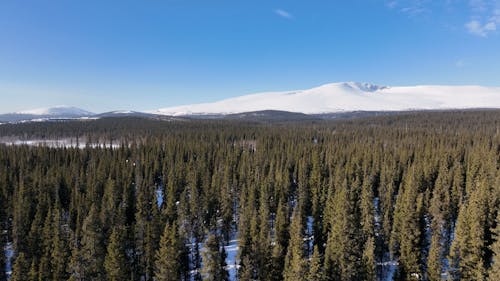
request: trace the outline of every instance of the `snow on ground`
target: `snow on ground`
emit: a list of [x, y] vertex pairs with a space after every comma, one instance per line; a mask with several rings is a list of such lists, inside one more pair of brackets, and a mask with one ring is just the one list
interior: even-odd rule
[[185, 115], [224, 114], [238, 113], [265, 110], [280, 110], [310, 114], [357, 111], [388, 111], [444, 109], [479, 108], [500, 108], [500, 88], [475, 86], [432, 86], [388, 87], [356, 82], [347, 82], [329, 84], [306, 90], [260, 93], [231, 98], [211, 103], [196, 104], [172, 107], [155, 110], [149, 113], [178, 116]]
[[[237, 272], [239, 268], [239, 260], [237, 260], [238, 253], [239, 249], [238, 242], [239, 244], [239, 240], [237, 239], [232, 239], [232, 241], [231, 239], [226, 247], [225, 245], [225, 249], [227, 256], [226, 260], [227, 266], [226, 268], [229, 273], [229, 280], [234, 281], [236, 281], [236, 278]], [[234, 236], [234, 238], [238, 237], [237, 236], [237, 232]]]
[[121, 145], [117, 143], [88, 143], [85, 141], [76, 141], [76, 139], [68, 138], [64, 139], [44, 139], [24, 140], [14, 139], [16, 140], [0, 139], [0, 144], [3, 144], [13, 146], [23, 145], [32, 146], [44, 146], [54, 148], [76, 148], [83, 149], [88, 147], [91, 148], [111, 148], [116, 149], [121, 147]]
[[[226, 261], [226, 265], [227, 263], [226, 269], [229, 274], [229, 281], [236, 281], [237, 272], [239, 268], [239, 263], [238, 256], [239, 248], [238, 244], [239, 242], [238, 235], [238, 231], [235, 231], [231, 236], [228, 245], [223, 246], [227, 254]], [[194, 259], [195, 247], [195, 243], [194, 239], [191, 239], [191, 243], [185, 244], [190, 248], [190, 253], [191, 265], [194, 267], [194, 261], [191, 259]], [[200, 268], [192, 268], [190, 272], [190, 277], [192, 281], [194, 281], [194, 276], [200, 272], [203, 265], [203, 260]], [[200, 255], [206, 250], [204, 246], [205, 241], [198, 243]]]
[[378, 266], [381, 267], [381, 281], [393, 281], [398, 265], [398, 262], [395, 260], [390, 260], [388, 255], [387, 253], [385, 258], [383, 262], [377, 263]]
[[[380, 281], [393, 281], [394, 276], [398, 266], [397, 260], [391, 259], [391, 256], [389, 252], [386, 252], [383, 257], [382, 262], [377, 263], [377, 267], [379, 267], [381, 276], [380, 277]], [[381, 219], [380, 204], [380, 200], [378, 196], [373, 199], [374, 212], [375, 232], [375, 236], [379, 237], [381, 229]]]
[[163, 195], [163, 186], [161, 185], [159, 185], [158, 188], [157, 187], [155, 194], [156, 192], [156, 199], [158, 208], [161, 208], [161, 204], [162, 205], [164, 200]]
[[381, 223], [380, 206], [380, 201], [379, 197], [375, 197], [373, 200], [374, 212], [374, 218], [375, 236], [377, 236], [377, 238], [380, 234]]
[[308, 216], [307, 219], [307, 230], [306, 236], [304, 239], [308, 244], [309, 256], [311, 256], [313, 252], [314, 244], [314, 234], [313, 227], [314, 219], [312, 216]]
[[6, 246], [4, 248], [4, 254], [6, 258], [6, 262], [5, 271], [7, 275], [7, 279], [9, 279], [12, 273], [12, 259], [14, 255], [14, 252], [12, 242], [8, 242]]

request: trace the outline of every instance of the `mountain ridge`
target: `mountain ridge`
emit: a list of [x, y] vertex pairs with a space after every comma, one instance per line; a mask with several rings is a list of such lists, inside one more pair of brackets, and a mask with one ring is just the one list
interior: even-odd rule
[[306, 114], [318, 116], [331, 114], [336, 115], [352, 112], [391, 112], [425, 110], [448, 110], [500, 108], [500, 87], [487, 87], [475, 85], [454, 86], [446, 85], [388, 86], [357, 82], [339, 82], [326, 84], [308, 89], [302, 90], [267, 92], [256, 93], [229, 98], [213, 102], [176, 106], [147, 111], [119, 110], [96, 114], [74, 106], [58, 106], [34, 109], [4, 114], [0, 114], [0, 122], [44, 121], [45, 120], [126, 117], [158, 118], [162, 116], [199, 118], [229, 117], [234, 118], [239, 114], [244, 117], [258, 116], [249, 113], [260, 112], [259, 116], [293, 116], [282, 112]]
[[266, 110], [297, 112], [308, 114], [318, 114], [357, 111], [394, 111], [452, 109], [491, 108], [500, 108], [500, 87], [487, 87], [472, 85], [459, 86], [437, 85], [399, 86], [395, 87], [355, 82], [340, 82], [327, 84], [304, 90], [256, 93], [220, 100], [215, 102], [175, 106], [149, 111], [150, 113], [177, 116], [206, 115], [220, 114], [224, 115]]

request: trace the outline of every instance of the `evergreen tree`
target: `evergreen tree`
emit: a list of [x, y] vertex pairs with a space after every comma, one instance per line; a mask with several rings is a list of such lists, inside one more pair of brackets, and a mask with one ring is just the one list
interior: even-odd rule
[[485, 239], [485, 233], [487, 222], [487, 204], [488, 194], [486, 189], [477, 187], [473, 192], [467, 203], [462, 205], [460, 209], [456, 227], [456, 236], [452, 244], [450, 253], [451, 265], [452, 270], [450, 274], [454, 280], [463, 280], [467, 281], [472, 280], [485, 280], [486, 276], [486, 266], [485, 253], [487, 246]]
[[397, 280], [421, 280], [423, 276], [422, 271], [422, 256], [421, 247], [424, 236], [424, 231], [422, 230], [423, 216], [423, 197], [419, 193], [421, 181], [420, 173], [411, 166], [405, 178], [402, 194], [398, 196], [398, 201], [396, 205], [396, 210], [394, 216], [395, 225], [393, 229], [393, 241], [397, 241], [399, 256], [399, 265], [397, 275]]
[[314, 246], [313, 253], [310, 259], [309, 264], [309, 270], [307, 276], [307, 281], [322, 281], [326, 280], [325, 277], [321, 261], [321, 257], [319, 251], [318, 246]]
[[363, 246], [360, 219], [360, 210], [358, 206], [356, 190], [349, 188], [345, 179], [335, 193], [330, 193], [328, 201], [329, 208], [325, 211], [331, 228], [328, 238], [325, 253], [325, 271], [331, 280], [359, 280], [362, 278], [363, 268], [362, 264]]
[[127, 260], [126, 251], [126, 243], [125, 238], [126, 229], [123, 227], [117, 226], [113, 229], [107, 248], [107, 252], [106, 256], [104, 260], [104, 266], [106, 273], [107, 280], [114, 281], [126, 280], [130, 276], [128, 271], [130, 267]]
[[205, 246], [207, 250], [203, 254], [203, 280], [210, 281], [228, 281], [229, 277], [228, 273], [226, 269], [226, 258], [227, 256], [224, 248], [221, 243], [221, 239], [218, 235], [210, 234], [207, 239]]
[[492, 231], [495, 235], [495, 242], [492, 244], [491, 249], [493, 253], [493, 258], [491, 267], [489, 270], [489, 274], [488, 279], [489, 281], [500, 280], [500, 212], [498, 212], [496, 220], [497, 224], [496, 228]]
[[104, 279], [105, 273], [104, 266], [103, 266], [105, 254], [105, 250], [103, 245], [101, 224], [100, 223], [97, 209], [93, 203], [87, 216], [84, 221], [82, 228], [82, 236], [80, 244], [80, 247], [75, 249], [71, 261], [70, 281], [74, 281], [79, 280], [83, 281], [90, 280], [99, 280]]
[[156, 253], [155, 270], [155, 279], [158, 281], [170, 281], [179, 280], [180, 274], [180, 243], [177, 232], [177, 228], [175, 223], [169, 224], [167, 223], [164, 228], [163, 234], [162, 234], [160, 242], [160, 246]]
[[32, 261], [27, 281], [38, 281], [38, 274], [37, 263], [36, 265], [35, 260], [32, 260]]
[[442, 231], [438, 230], [432, 233], [432, 234], [428, 260], [427, 261], [427, 275], [429, 281], [438, 281], [442, 280], [441, 273], [442, 273], [443, 249], [442, 245], [443, 241], [441, 233]]
[[286, 205], [282, 203], [280, 198], [277, 208], [276, 218], [274, 224], [274, 245], [272, 249], [271, 260], [271, 267], [269, 275], [272, 280], [279, 281], [283, 279], [283, 275], [284, 263], [288, 245], [290, 235], [289, 232], [289, 222], [288, 209]]
[[26, 256], [22, 251], [21, 253], [19, 253], [15, 260], [15, 262], [13, 268], [13, 272], [10, 280], [13, 281], [25, 281], [30, 280], [30, 263]]
[[50, 260], [52, 272], [51, 271], [52, 280], [66, 280], [68, 277], [67, 272], [67, 268], [69, 256], [69, 252], [68, 243], [66, 235], [66, 229], [62, 227], [61, 216], [59, 209], [55, 209], [53, 218], [54, 220], [52, 231], [53, 231], [51, 243], [51, 258]]
[[302, 220], [302, 216], [297, 208], [293, 213], [290, 229], [290, 240], [285, 261], [283, 275], [283, 281], [299, 281], [304, 280], [307, 276], [307, 270], [304, 258], [304, 237]]
[[362, 259], [363, 267], [363, 279], [367, 281], [374, 280], [376, 279], [376, 268], [375, 247], [375, 242], [373, 237], [369, 237], [366, 242], [364, 247], [363, 254], [363, 261]]

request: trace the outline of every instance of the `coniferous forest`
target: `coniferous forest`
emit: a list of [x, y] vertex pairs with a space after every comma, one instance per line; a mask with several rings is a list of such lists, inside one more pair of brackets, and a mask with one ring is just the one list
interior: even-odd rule
[[219, 120], [176, 120], [166, 121], [135, 118], [113, 118], [96, 120], [11, 124], [0, 125], [0, 137], [27, 139], [48, 139], [71, 138], [104, 145], [56, 147], [0, 144], [0, 245], [4, 250], [0, 256], [0, 281], [83, 280], [131, 280], [135, 281], [198, 280], [326, 281], [377, 280], [500, 280], [500, 111], [421, 112], [333, 121], [263, 122]]

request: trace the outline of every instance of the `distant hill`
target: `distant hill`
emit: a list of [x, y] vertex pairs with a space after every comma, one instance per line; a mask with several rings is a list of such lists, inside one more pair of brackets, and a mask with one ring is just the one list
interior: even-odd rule
[[177, 116], [193, 116], [197, 115], [206, 116], [223, 115], [270, 110], [279, 111], [298, 112], [306, 114], [324, 114], [354, 112], [385, 112], [420, 110], [437, 110], [487, 108], [500, 108], [500, 88], [476, 86], [436, 86], [430, 85], [422, 86], [396, 87], [380, 86], [367, 83], [345, 82], [329, 84], [314, 88], [305, 90], [278, 92], [260, 93], [231, 98], [211, 103], [196, 104], [164, 108], [152, 111], [149, 113]]

